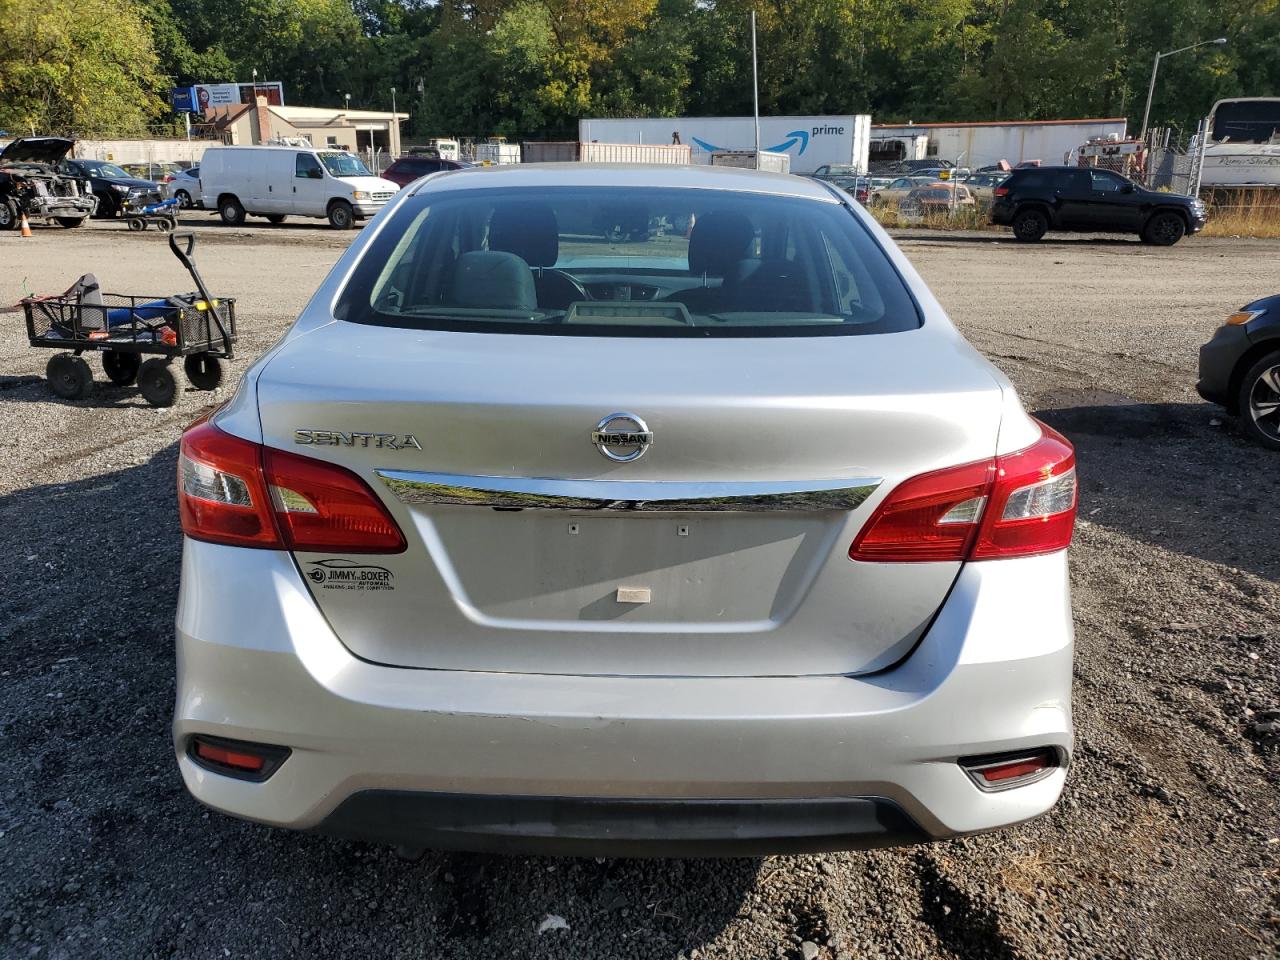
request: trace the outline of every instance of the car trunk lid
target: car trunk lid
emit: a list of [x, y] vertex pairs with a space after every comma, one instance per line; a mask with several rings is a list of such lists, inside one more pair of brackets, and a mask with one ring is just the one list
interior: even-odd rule
[[[948, 328], [871, 336], [701, 340], [476, 334], [405, 330], [336, 322], [293, 340], [269, 363], [258, 383], [264, 443], [347, 466], [364, 478], [396, 518], [410, 546], [397, 555], [296, 554], [314, 598], [352, 653], [371, 661], [407, 667], [566, 674], [739, 676], [859, 673], [888, 666], [909, 650], [938, 610], [958, 572], [959, 563], [878, 564], [850, 561], [848, 547], [882, 495], [908, 475], [993, 455], [1001, 407], [1000, 388], [986, 364]], [[644, 454], [623, 463], [604, 455], [633, 455], [643, 427], [653, 436]]]

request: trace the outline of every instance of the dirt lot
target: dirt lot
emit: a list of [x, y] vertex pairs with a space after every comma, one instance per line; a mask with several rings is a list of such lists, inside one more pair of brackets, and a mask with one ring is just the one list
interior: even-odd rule
[[[1225, 314], [1252, 298], [1280, 290], [1280, 242], [1192, 239], [1170, 250], [1076, 238], [1026, 247], [989, 235], [904, 235], [900, 241], [965, 333], [1018, 383], [1028, 406], [1076, 442], [1084, 486], [1072, 567], [1078, 642], [1076, 705], [1078, 755], [1063, 801], [1047, 818], [1007, 833], [912, 849], [753, 861], [594, 861], [432, 855], [408, 864], [382, 848], [278, 832], [206, 812], [184, 793], [167, 738], [173, 694], [172, 623], [180, 545], [172, 492], [176, 437], [198, 410], [227, 395], [236, 375], [279, 335], [351, 237], [317, 226], [225, 230], [199, 218], [200, 259], [211, 288], [239, 296], [244, 358], [217, 395], [187, 391], [171, 411], [151, 410], [133, 390], [98, 385], [89, 401], [54, 402], [41, 380], [46, 352], [27, 349], [19, 314], [0, 315], [0, 646], [0, 956], [75, 958], [365, 957], [707, 957], [1217, 958], [1274, 957], [1280, 945], [1280, 757], [1264, 711], [1280, 709], [1280, 458], [1250, 446], [1194, 393], [1196, 348]], [[188, 286], [160, 237], [98, 223], [77, 232], [37, 228], [34, 239], [0, 234], [0, 306], [29, 291], [54, 292], [90, 269], [111, 289], [164, 292]], [[547, 915], [562, 916], [570, 929], [537, 933]]]

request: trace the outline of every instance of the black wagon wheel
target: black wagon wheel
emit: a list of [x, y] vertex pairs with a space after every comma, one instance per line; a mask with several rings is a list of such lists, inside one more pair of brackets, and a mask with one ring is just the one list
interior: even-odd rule
[[223, 379], [223, 366], [220, 360], [205, 352], [189, 354], [184, 360], [184, 369], [187, 377], [193, 386], [201, 390], [210, 391], [216, 389], [221, 383]]
[[177, 394], [177, 382], [168, 360], [161, 358], [153, 358], [141, 363], [138, 374], [138, 385], [143, 396], [150, 405], [157, 407], [170, 407], [175, 402]]
[[161, 217], [155, 221], [156, 228], [162, 233], [169, 233], [176, 229], [176, 219], [169, 217]]
[[111, 350], [105, 350], [102, 354], [102, 363], [104, 371], [109, 379], [115, 384], [122, 386], [128, 386], [136, 381], [142, 358], [136, 353]]
[[63, 399], [74, 400], [80, 399], [87, 395], [92, 385], [92, 374], [87, 364], [82, 358], [64, 353], [56, 355], [50, 359], [46, 367], [46, 377], [50, 387], [56, 395]]
[[131, 231], [143, 231], [146, 227], [146, 221], [141, 217], [129, 217], [127, 220], [128, 229]]
[[1241, 425], [1245, 433], [1257, 442], [1268, 448], [1280, 451], [1280, 350], [1262, 356], [1242, 377], [1238, 399]]

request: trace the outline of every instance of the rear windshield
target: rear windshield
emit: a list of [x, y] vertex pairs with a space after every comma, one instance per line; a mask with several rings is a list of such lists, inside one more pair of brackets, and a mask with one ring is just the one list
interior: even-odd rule
[[897, 332], [920, 326], [916, 305], [883, 250], [849, 210], [836, 202], [718, 190], [640, 188], [568, 187], [541, 189], [482, 189], [421, 194], [403, 203], [369, 246], [341, 295], [335, 313], [340, 320], [405, 328], [555, 335], [622, 336], [813, 336]]

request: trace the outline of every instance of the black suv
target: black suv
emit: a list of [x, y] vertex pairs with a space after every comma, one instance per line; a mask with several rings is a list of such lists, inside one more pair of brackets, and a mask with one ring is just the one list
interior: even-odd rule
[[132, 176], [114, 163], [90, 159], [68, 159], [59, 164], [58, 171], [65, 175], [87, 180], [99, 202], [95, 216], [111, 218], [119, 215], [126, 201], [134, 205], [160, 202], [163, 198], [162, 190], [157, 183]]
[[1205, 209], [1199, 198], [1148, 190], [1109, 170], [1063, 166], [1017, 169], [994, 191], [991, 223], [1012, 226], [1015, 238], [1026, 243], [1040, 240], [1049, 229], [1064, 231], [1137, 234], [1148, 244], [1173, 245], [1185, 235], [1200, 231], [1206, 223]]

